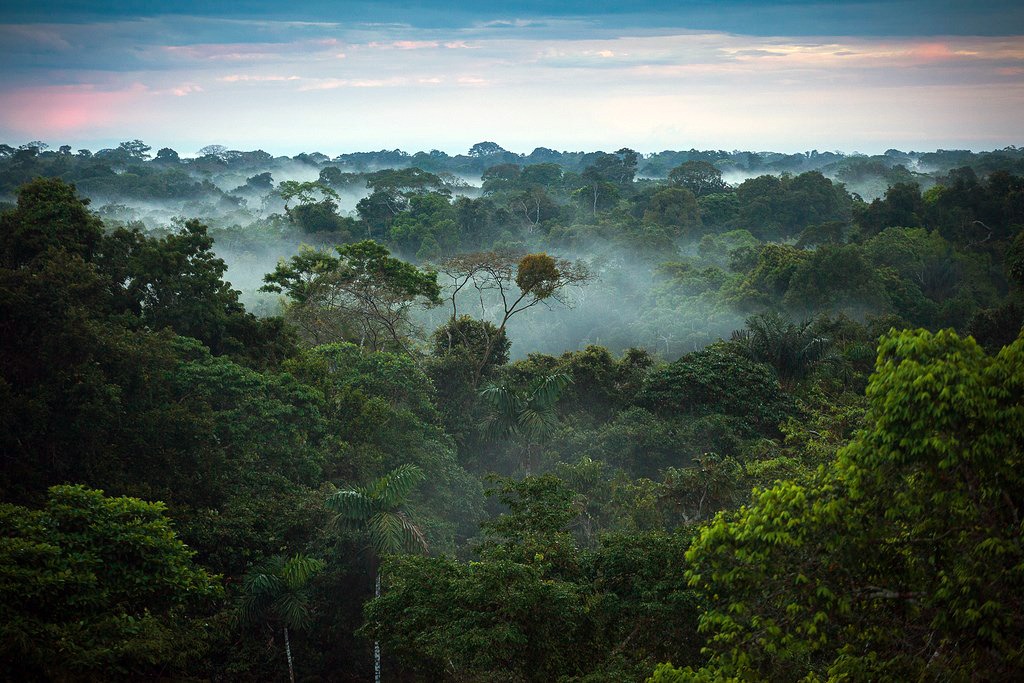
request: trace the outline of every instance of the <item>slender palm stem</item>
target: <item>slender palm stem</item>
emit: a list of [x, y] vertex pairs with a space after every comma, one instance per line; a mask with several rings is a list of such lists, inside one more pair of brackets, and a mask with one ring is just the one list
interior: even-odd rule
[[290, 682], [295, 683], [293, 663], [292, 655], [290, 646], [289, 633], [287, 626], [284, 626], [284, 635], [289, 672]]
[[[375, 672], [375, 683], [380, 683], [381, 677], [381, 659], [380, 644], [378, 639], [375, 639], [374, 646]], [[375, 588], [375, 598], [379, 598], [381, 594], [381, 576], [379, 568], [376, 573]]]

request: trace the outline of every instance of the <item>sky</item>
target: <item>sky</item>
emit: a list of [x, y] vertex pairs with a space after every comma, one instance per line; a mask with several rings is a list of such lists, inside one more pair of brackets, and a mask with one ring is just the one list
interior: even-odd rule
[[1024, 143], [1024, 3], [1017, 1], [866, 0], [861, 2], [721, 0], [612, 2], [604, 0], [442, 2], [437, 0], [296, 2], [191, 0], [182, 2], [4, 0], [0, 14], [0, 142], [16, 145], [32, 140], [95, 150], [135, 138], [188, 155], [209, 144], [281, 154], [318, 151], [328, 154], [385, 149], [465, 151], [484, 139], [522, 153], [540, 146], [563, 150], [633, 149], [647, 153], [670, 149], [878, 152], [886, 150], [995, 149]]

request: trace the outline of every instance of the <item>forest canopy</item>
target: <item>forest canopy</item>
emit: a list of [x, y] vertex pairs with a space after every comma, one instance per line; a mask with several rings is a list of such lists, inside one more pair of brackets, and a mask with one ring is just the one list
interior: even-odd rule
[[132, 140], [111, 151], [0, 145], [0, 357], [0, 677], [15, 679], [371, 680], [377, 652], [384, 680], [673, 681], [756, 680], [1011, 680], [1024, 672], [1021, 456], [1024, 439], [1024, 165], [1020, 151], [793, 155], [719, 151], [511, 152], [485, 141], [462, 155], [392, 152], [284, 157], [212, 147], [194, 158]]

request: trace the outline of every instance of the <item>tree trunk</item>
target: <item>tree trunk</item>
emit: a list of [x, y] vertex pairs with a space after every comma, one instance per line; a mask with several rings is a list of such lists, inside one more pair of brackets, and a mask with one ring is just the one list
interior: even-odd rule
[[[375, 683], [380, 683], [381, 679], [381, 657], [379, 640], [375, 639], [374, 646]], [[375, 598], [379, 598], [381, 593], [381, 577], [379, 567], [376, 573], [375, 588]]]
[[284, 635], [289, 672], [290, 682], [295, 683], [292, 654], [291, 652], [288, 628], [285, 625], [284, 630]]

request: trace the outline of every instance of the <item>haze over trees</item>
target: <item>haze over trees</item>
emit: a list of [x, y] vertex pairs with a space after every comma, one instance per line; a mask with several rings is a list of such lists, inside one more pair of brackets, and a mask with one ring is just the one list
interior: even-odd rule
[[729, 152], [510, 152], [494, 142], [477, 143], [464, 155], [391, 151], [286, 158], [210, 145], [194, 157], [132, 140], [98, 152], [30, 143], [0, 150], [0, 527], [0, 676], [10, 679], [372, 680], [472, 681], [1014, 680], [1024, 672], [1022, 481], [1024, 430], [1024, 164], [1021, 150], [890, 152], [879, 156]]

